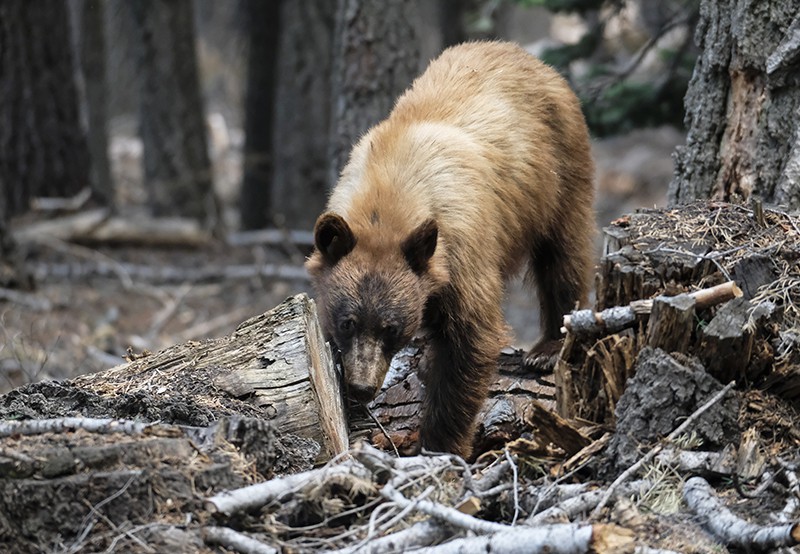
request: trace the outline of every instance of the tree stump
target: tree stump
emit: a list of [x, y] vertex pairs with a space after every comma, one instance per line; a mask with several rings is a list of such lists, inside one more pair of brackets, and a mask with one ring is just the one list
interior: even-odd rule
[[[800, 218], [771, 208], [763, 208], [763, 222], [745, 206], [718, 202], [696, 203], [665, 210], [643, 210], [617, 220], [605, 230], [605, 252], [598, 269], [595, 311], [577, 311], [564, 319], [567, 333], [556, 367], [556, 402], [559, 415], [613, 425], [615, 408], [629, 377], [633, 375], [637, 354], [646, 345], [703, 359], [708, 371], [724, 382], [736, 379], [740, 383], [760, 384], [788, 398], [796, 398], [800, 377], [800, 356], [793, 354], [796, 334], [792, 330], [800, 327], [800, 282], [796, 269], [800, 251]], [[734, 280], [742, 289], [727, 290], [720, 284]]]

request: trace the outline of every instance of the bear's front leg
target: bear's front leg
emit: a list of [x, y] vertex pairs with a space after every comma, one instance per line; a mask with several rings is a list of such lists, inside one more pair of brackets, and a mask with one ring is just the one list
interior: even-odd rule
[[471, 454], [475, 431], [475, 419], [488, 394], [488, 389], [494, 375], [504, 329], [499, 305], [495, 313], [490, 309], [477, 316], [470, 317], [459, 305], [458, 298], [444, 298], [438, 300], [437, 304], [428, 308], [441, 310], [430, 324], [431, 354], [423, 378], [426, 388], [423, 403], [423, 417], [420, 434], [423, 449], [436, 452], [451, 452], [466, 458]]

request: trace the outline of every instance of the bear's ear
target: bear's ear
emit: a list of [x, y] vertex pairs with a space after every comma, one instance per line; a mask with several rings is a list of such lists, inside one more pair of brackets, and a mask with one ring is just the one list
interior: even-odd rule
[[438, 226], [435, 220], [428, 219], [411, 233], [404, 241], [401, 248], [406, 260], [413, 271], [418, 274], [422, 274], [428, 267], [428, 262], [435, 252], [438, 236]]
[[329, 264], [334, 265], [342, 258], [352, 251], [355, 246], [356, 241], [355, 237], [346, 221], [340, 216], [332, 212], [328, 212], [321, 215], [316, 222], [314, 233], [315, 246]]

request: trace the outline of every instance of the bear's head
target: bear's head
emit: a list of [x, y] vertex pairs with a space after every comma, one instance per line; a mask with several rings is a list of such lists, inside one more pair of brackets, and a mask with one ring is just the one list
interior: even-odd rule
[[328, 339], [333, 340], [341, 352], [348, 395], [355, 400], [366, 402], [374, 398], [382, 385], [392, 359], [397, 352], [409, 343], [422, 324], [425, 305], [430, 295], [446, 281], [446, 270], [433, 261], [440, 238], [436, 221], [430, 218], [402, 237], [387, 235], [376, 237], [373, 233], [363, 232], [359, 237], [341, 215], [329, 212], [320, 216], [314, 229], [315, 250], [306, 265], [315, 288], [323, 329]]

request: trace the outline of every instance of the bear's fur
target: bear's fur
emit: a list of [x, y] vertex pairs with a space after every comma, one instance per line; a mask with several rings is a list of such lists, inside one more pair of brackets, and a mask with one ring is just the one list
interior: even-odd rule
[[562, 315], [585, 301], [592, 258], [593, 212], [593, 170], [588, 133], [578, 100], [558, 73], [517, 46], [499, 42], [474, 42], [448, 48], [399, 99], [388, 118], [371, 129], [355, 146], [315, 230], [315, 251], [306, 264], [316, 291], [324, 329], [342, 351], [346, 383], [351, 397], [365, 401], [372, 399], [381, 386], [392, 356], [424, 327], [432, 344], [432, 358], [423, 378], [426, 385], [421, 440], [425, 449], [470, 454], [475, 416], [486, 397], [500, 351], [508, 338], [501, 308], [505, 281], [528, 259], [528, 273], [538, 286], [542, 316], [542, 338], [532, 354], [559, 340]]

